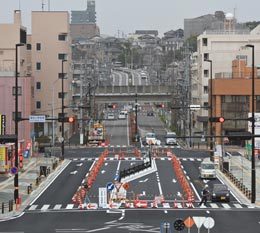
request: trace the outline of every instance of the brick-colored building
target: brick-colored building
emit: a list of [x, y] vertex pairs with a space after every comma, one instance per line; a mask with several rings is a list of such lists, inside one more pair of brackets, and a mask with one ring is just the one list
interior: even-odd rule
[[[248, 113], [251, 112], [252, 92], [252, 67], [247, 65], [246, 56], [245, 59], [239, 60], [234, 60], [232, 63], [232, 73], [217, 73], [212, 81], [212, 88], [213, 114], [211, 115], [218, 117], [222, 116], [226, 119], [224, 123], [213, 123], [214, 132], [216, 136], [225, 135], [230, 135], [239, 132], [241, 135], [248, 131], [248, 121], [243, 119], [248, 119]], [[260, 112], [260, 76], [257, 71], [257, 68], [255, 68], [255, 94], [256, 98], [255, 105], [255, 112]], [[244, 142], [238, 139], [230, 142], [240, 144]], [[216, 138], [216, 144], [222, 144], [221, 138]], [[240, 120], [230, 120], [232, 119], [242, 119]], [[209, 96], [209, 103], [210, 101], [210, 94]]]

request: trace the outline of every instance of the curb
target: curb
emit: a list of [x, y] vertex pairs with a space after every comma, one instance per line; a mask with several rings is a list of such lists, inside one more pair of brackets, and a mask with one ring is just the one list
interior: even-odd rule
[[55, 178], [57, 173], [58, 173], [64, 168], [71, 162], [69, 159], [65, 159], [47, 178], [35, 189], [34, 189], [32, 193], [28, 195], [26, 199], [23, 202], [19, 209], [20, 210], [14, 210], [14, 211], [3, 214], [0, 214], [0, 222], [10, 220], [14, 218], [20, 217], [23, 213], [26, 207], [39, 195], [50, 182], [51, 181]]

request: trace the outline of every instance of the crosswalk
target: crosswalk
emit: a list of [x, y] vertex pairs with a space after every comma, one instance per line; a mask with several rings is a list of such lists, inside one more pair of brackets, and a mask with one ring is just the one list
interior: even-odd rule
[[[97, 161], [98, 159], [99, 158], [89, 157], [87, 158], [76, 158], [70, 159], [73, 161]], [[191, 162], [198, 161], [198, 162], [202, 161], [202, 158], [179, 158], [180, 161], [193, 161]], [[133, 161], [140, 160], [144, 160], [144, 158], [134, 157], [125, 157], [120, 159], [120, 160], [124, 160]], [[169, 161], [173, 160], [169, 157], [153, 157], [157, 160], [166, 161], [168, 160]], [[108, 157], [104, 159], [107, 161], [118, 161], [119, 159], [115, 157]]]
[[[165, 209], [185, 209], [189, 208], [198, 209], [240, 209], [247, 208], [252, 209], [258, 207], [237, 203], [207, 203], [206, 206], [204, 205], [199, 206], [198, 203], [192, 203], [191, 205], [187, 203], [182, 203], [178, 202], [178, 203], [169, 202], [165, 202], [165, 203], [156, 206], [156, 208]], [[42, 211], [42, 212], [46, 211], [73, 210], [81, 209], [79, 205], [77, 204], [46, 204], [40, 205], [34, 204], [27, 207], [26, 212], [37, 211]], [[151, 208], [151, 209], [155, 207], [152, 202], [148, 205], [148, 209]], [[132, 207], [129, 208], [133, 208], [133, 205]]]

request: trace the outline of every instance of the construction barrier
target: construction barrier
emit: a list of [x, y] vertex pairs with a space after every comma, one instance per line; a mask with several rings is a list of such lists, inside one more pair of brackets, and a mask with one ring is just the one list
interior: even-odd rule
[[181, 167], [180, 161], [178, 160], [176, 156], [172, 154], [172, 165], [176, 175], [177, 179], [179, 182], [182, 188], [184, 194], [183, 199], [183, 204], [184, 206], [185, 198], [187, 202], [190, 203], [194, 202], [194, 194], [192, 189], [188, 181], [187, 180], [185, 175]]

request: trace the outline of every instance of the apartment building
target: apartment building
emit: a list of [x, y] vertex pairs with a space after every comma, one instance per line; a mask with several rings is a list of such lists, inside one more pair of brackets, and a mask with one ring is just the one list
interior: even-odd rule
[[[62, 111], [61, 109], [62, 103], [61, 95], [62, 87], [62, 76], [64, 75], [63, 84], [64, 82], [64, 105], [68, 107], [70, 106], [71, 94], [70, 95], [71, 83], [70, 67], [71, 59], [71, 54], [69, 30], [69, 13], [64, 11], [32, 11], [32, 29], [31, 44], [27, 44], [27, 49], [31, 49], [32, 59], [31, 57], [32, 71], [34, 79], [34, 95], [35, 99], [34, 106], [34, 114], [47, 116], [57, 118]], [[55, 135], [55, 142], [61, 135], [61, 124], [56, 121], [49, 121], [45, 123], [36, 123], [34, 125], [36, 136], [47, 135], [51, 137]], [[65, 123], [65, 139], [68, 138], [71, 133], [69, 124]], [[70, 108], [66, 108], [65, 113], [70, 114]]]
[[[223, 123], [213, 123], [214, 134], [218, 136], [223, 135], [231, 136], [234, 135], [248, 135], [249, 123], [246, 119], [248, 118], [252, 108], [252, 67], [250, 63], [248, 63], [246, 57], [243, 59], [240, 58], [232, 61], [232, 73], [216, 73], [215, 77], [212, 81], [212, 90], [213, 112], [213, 116], [221, 116], [228, 120]], [[255, 80], [255, 96], [256, 94], [255, 109], [256, 115], [260, 116], [259, 115], [260, 111], [260, 73], [257, 69], [257, 67], [254, 68]], [[234, 144], [234, 143], [242, 145], [246, 142], [240, 138], [234, 138], [230, 137], [229, 143]], [[222, 138], [216, 138], [216, 144], [222, 144]], [[256, 125], [256, 131], [259, 131], [259, 122]], [[260, 142], [257, 137], [256, 140], [258, 147]]]
[[[6, 116], [6, 134], [15, 134], [15, 126], [14, 122], [15, 116], [15, 77], [16, 55], [16, 44], [21, 44], [17, 48], [17, 60], [18, 82], [18, 117], [28, 118], [31, 113], [32, 109], [33, 94], [32, 89], [33, 84], [29, 66], [27, 66], [29, 57], [26, 51], [26, 28], [22, 26], [21, 15], [21, 10], [14, 10], [14, 19], [13, 23], [0, 24], [0, 95], [0, 114]], [[32, 125], [27, 121], [20, 121], [18, 125], [18, 135], [19, 145], [21, 148], [29, 142], [31, 138]]]
[[208, 116], [209, 98], [208, 94], [210, 93], [209, 82], [211, 78], [211, 73], [210, 62], [204, 60], [212, 60], [212, 78], [214, 79], [217, 73], [232, 73], [232, 61], [237, 58], [242, 58], [246, 57], [247, 61], [247, 64], [251, 64], [252, 52], [250, 49], [245, 49], [245, 44], [253, 44], [255, 47], [255, 58], [256, 64], [260, 64], [260, 26], [259, 26], [250, 32], [244, 31], [229, 30], [213, 31], [206, 31], [197, 38], [197, 45], [198, 57], [197, 62], [198, 72], [198, 92], [201, 93], [199, 105], [203, 107], [196, 112], [196, 122], [195, 127], [201, 131], [205, 134], [207, 134], [208, 126]]

